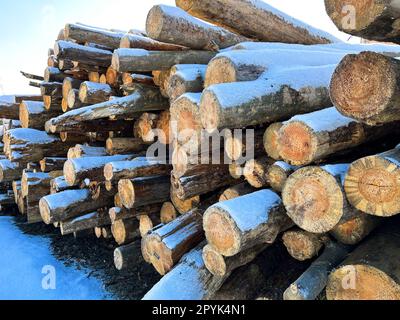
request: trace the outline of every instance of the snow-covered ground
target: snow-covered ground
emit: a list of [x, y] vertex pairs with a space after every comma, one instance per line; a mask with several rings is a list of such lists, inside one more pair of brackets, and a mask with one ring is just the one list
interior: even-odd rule
[[104, 289], [101, 281], [90, 276], [91, 270], [78, 270], [73, 267], [68, 267], [54, 257], [51, 253], [50, 240], [41, 236], [34, 236], [23, 234], [16, 225], [13, 217], [0, 217], [0, 299], [7, 300], [84, 300], [112, 299], [112, 295]]

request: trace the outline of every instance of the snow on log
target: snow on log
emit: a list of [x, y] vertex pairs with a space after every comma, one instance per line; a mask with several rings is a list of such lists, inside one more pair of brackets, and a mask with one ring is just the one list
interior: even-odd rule
[[136, 156], [130, 155], [119, 155], [115, 156], [89, 157], [71, 159], [66, 161], [64, 165], [64, 175], [65, 179], [70, 186], [75, 186], [80, 184], [83, 180], [88, 179], [92, 181], [103, 181], [104, 177], [103, 173], [104, 171], [104, 167], [107, 163], [115, 161], [123, 161], [132, 159]]
[[183, 51], [149, 51], [142, 49], [118, 49], [114, 51], [112, 59], [112, 68], [119, 72], [144, 72], [164, 70], [168, 70], [175, 65], [180, 64], [206, 64], [216, 55], [214, 52], [189, 50]]
[[203, 224], [208, 242], [216, 251], [224, 256], [229, 257], [233, 256], [245, 250], [262, 243], [269, 244], [273, 244], [279, 234], [292, 226], [293, 224], [285, 213], [281, 198], [271, 190], [262, 190], [257, 192], [227, 201], [218, 203], [210, 207], [205, 213]]
[[93, 200], [91, 192], [87, 189], [81, 189], [79, 190], [68, 190], [58, 193], [46, 196], [41, 199], [39, 203], [40, 213], [43, 220], [46, 224], [52, 224], [55, 222], [59, 222], [74, 218], [85, 213], [89, 213], [112, 204], [113, 196], [106, 193], [104, 193], [99, 199]]
[[349, 256], [336, 270], [331, 273], [329, 277], [326, 291], [328, 300], [400, 300], [400, 273], [398, 263], [400, 257], [400, 253], [398, 249], [400, 244], [399, 229], [399, 225], [391, 223], [385, 228], [376, 233], [354, 250]]
[[43, 102], [29, 101], [23, 101], [20, 105], [19, 114], [19, 118], [22, 128], [38, 129], [38, 130], [42, 129], [47, 121], [61, 114], [58, 110], [46, 110]]
[[325, 233], [330, 231], [340, 222], [345, 222], [362, 213], [350, 205], [347, 201], [343, 186], [345, 176], [349, 168], [349, 164], [339, 164], [320, 167], [309, 167], [301, 168], [291, 175], [287, 181], [282, 193], [282, 198], [288, 214], [297, 225], [304, 230], [314, 233]]
[[18, 164], [5, 159], [1, 160], [0, 161], [0, 182], [4, 183], [6, 182], [10, 182], [16, 180], [20, 178], [23, 171], [23, 167]]
[[63, 236], [77, 232], [92, 229], [96, 227], [100, 227], [112, 225], [110, 219], [107, 213], [100, 211], [95, 211], [95, 212], [84, 215], [70, 220], [61, 222], [60, 227], [61, 233]]
[[400, 62], [396, 59], [372, 52], [363, 52], [357, 55], [347, 55], [338, 66], [333, 75], [330, 87], [332, 102], [342, 114], [366, 123], [373, 125], [400, 120], [399, 111], [399, 103], [400, 95], [398, 75], [400, 72]]
[[79, 144], [69, 149], [67, 156], [68, 160], [87, 157], [100, 157], [107, 156], [106, 148], [102, 147], [95, 147], [87, 145], [83, 145]]
[[67, 162], [67, 158], [55, 157], [47, 157], [43, 159], [42, 159], [39, 164], [40, 166], [40, 170], [43, 172], [47, 172], [58, 171], [63, 170], [63, 167], [66, 160]]
[[330, 242], [326, 245], [322, 254], [312, 264], [284, 293], [284, 300], [316, 300], [322, 292], [327, 284], [329, 273], [339, 264], [344, 260], [351, 251], [351, 248], [334, 242]]
[[373, 156], [366, 157], [358, 160], [351, 164], [344, 183], [347, 199], [353, 206], [360, 210], [369, 214], [384, 217], [400, 214], [400, 148], [396, 148], [387, 152]]
[[103, 84], [87, 81], [86, 81], [81, 84], [79, 91], [79, 98], [82, 103], [89, 104], [94, 104], [104, 102], [109, 100], [111, 96], [115, 95], [113, 89], [107, 84]]
[[326, 108], [333, 106], [329, 96], [329, 82], [334, 71], [335, 65], [315, 67], [299, 67], [289, 71], [281, 71], [269, 76], [269, 80], [262, 79], [254, 81], [213, 85], [209, 87], [204, 91], [201, 99], [200, 110], [203, 128], [211, 132], [217, 129], [232, 128], [240, 128], [284, 120], [296, 114], [302, 114]]
[[263, 41], [302, 44], [325, 44], [339, 41], [330, 34], [315, 28], [280, 11], [260, 0], [176, 0], [176, 5], [186, 11], [193, 16], [225, 28], [241, 35]]
[[65, 180], [64, 176], [60, 176], [50, 181], [50, 194], [53, 194], [68, 190], [75, 189], [77, 188], [73, 187], [70, 187]]
[[179, 51], [188, 50], [188, 48], [180, 45], [170, 43], [166, 43], [162, 42], [143, 36], [130, 34], [126, 34], [121, 40], [120, 44], [120, 48], [130, 48], [143, 49], [151, 51]]
[[155, 5], [149, 12], [147, 17], [146, 28], [147, 34], [154, 39], [165, 42], [174, 43], [195, 49], [213, 50], [215, 51], [229, 47], [247, 40], [246, 38], [217, 26], [211, 25], [193, 17], [180, 8], [163, 5]]

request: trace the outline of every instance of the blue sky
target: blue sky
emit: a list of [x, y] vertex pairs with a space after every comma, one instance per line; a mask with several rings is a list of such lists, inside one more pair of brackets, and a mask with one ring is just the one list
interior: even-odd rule
[[[20, 70], [38, 74], [42, 74], [46, 66], [48, 48], [52, 47], [59, 30], [68, 22], [78, 22], [101, 27], [125, 30], [133, 28], [144, 29], [147, 12], [154, 5], [159, 3], [174, 5], [175, 0], [67, 0], [0, 0], [0, 38], [1, 42], [0, 57], [0, 94], [28, 93], [37, 92], [37, 89], [29, 88], [25, 79], [19, 74]], [[329, 32], [344, 40], [349, 37], [338, 32], [324, 10], [323, 0], [309, 0], [305, 1], [291, 0], [266, 0], [264, 1], [287, 13], [314, 26]]]

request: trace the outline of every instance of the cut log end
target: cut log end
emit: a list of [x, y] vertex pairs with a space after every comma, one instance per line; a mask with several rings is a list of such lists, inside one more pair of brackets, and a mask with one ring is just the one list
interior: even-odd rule
[[244, 176], [249, 184], [255, 188], [261, 188], [267, 185], [268, 184], [267, 175], [267, 171], [263, 161], [258, 161], [253, 159], [246, 162], [243, 173], [244, 173]]
[[203, 260], [207, 269], [215, 276], [219, 276], [221, 277], [225, 276], [227, 272], [227, 268], [224, 257], [212, 248], [212, 246], [208, 245], [203, 248]]
[[286, 125], [285, 125], [280, 129], [278, 139], [278, 149], [280, 158], [282, 158], [287, 162], [293, 165], [300, 165], [309, 164], [312, 160], [317, 148], [317, 141], [315, 141], [314, 136], [310, 128], [300, 122], [294, 121]]
[[[164, 26], [162, 22], [164, 21], [164, 13], [161, 7], [159, 6], [154, 6], [149, 12], [147, 17], [146, 26], [146, 32], [154, 39], [159, 39], [160, 35], [163, 31]], [[130, 43], [128, 47], [129, 49], [130, 45]]]
[[201, 119], [202, 125], [204, 129], [211, 133], [218, 129], [220, 120], [219, 103], [217, 98], [212, 91], [207, 90], [203, 92], [201, 100], [200, 109]]
[[166, 224], [176, 219], [177, 217], [177, 212], [174, 206], [171, 202], [165, 202], [162, 207], [160, 213], [161, 223]]
[[321, 237], [317, 235], [313, 234], [300, 230], [295, 230], [293, 231], [288, 231], [284, 234], [282, 238], [285, 246], [292, 257], [299, 261], [305, 261], [313, 258], [318, 255], [319, 252], [323, 245], [323, 241]]
[[280, 159], [277, 140], [278, 142], [278, 136], [279, 132], [283, 125], [282, 123], [274, 123], [267, 128], [264, 135], [264, 147], [267, 154], [272, 158], [276, 160]]
[[123, 204], [126, 208], [133, 208], [135, 200], [135, 196], [134, 187], [132, 181], [127, 179], [123, 179], [119, 181], [118, 186], [118, 193]]
[[353, 206], [362, 211], [373, 215], [385, 217], [392, 216], [400, 212], [400, 204], [398, 200], [400, 196], [400, 171], [396, 165], [389, 161], [378, 156], [372, 156], [358, 160], [351, 165], [346, 177], [344, 186], [348, 200]]
[[64, 171], [63, 169], [65, 180], [69, 186], [73, 186], [76, 184], [76, 180], [75, 167], [73, 161], [69, 160], [67, 160], [64, 165]]
[[[326, 292], [328, 300], [400, 300], [400, 287], [390, 276], [378, 269], [371, 266], [363, 265], [346, 265], [336, 270], [330, 275]], [[350, 281], [350, 277], [356, 277]]]
[[52, 221], [51, 216], [51, 211], [48, 203], [43, 197], [39, 202], [39, 204], [40, 214], [44, 223], [48, 225], [52, 224], [55, 221]]
[[299, 170], [292, 174], [287, 181], [282, 194], [284, 203], [290, 218], [300, 227], [308, 232], [317, 233], [324, 233], [333, 229], [341, 219], [343, 215], [344, 196], [341, 188], [335, 178], [323, 169], [318, 167], [307, 167]]
[[238, 76], [237, 78], [236, 70], [235, 66], [232, 64], [231, 60], [224, 57], [217, 57], [210, 62], [207, 69], [205, 80], [205, 87], [207, 87], [215, 84], [228, 83], [237, 82]]
[[243, 146], [242, 139], [239, 139], [232, 136], [230, 136], [226, 138], [225, 143], [225, 151], [227, 155], [232, 161], [236, 161], [240, 159], [242, 157], [243, 151]]
[[118, 248], [114, 250], [114, 262], [116, 269], [120, 271], [126, 268], [124, 261], [123, 255], [122, 251]]
[[349, 55], [344, 58], [335, 71], [331, 81], [330, 90], [333, 103], [342, 114], [368, 123], [375, 124], [375, 122], [372, 118], [383, 112], [385, 108], [390, 102], [397, 89], [397, 75], [392, 65], [391, 59], [383, 55], [371, 52], [363, 52], [357, 55]]

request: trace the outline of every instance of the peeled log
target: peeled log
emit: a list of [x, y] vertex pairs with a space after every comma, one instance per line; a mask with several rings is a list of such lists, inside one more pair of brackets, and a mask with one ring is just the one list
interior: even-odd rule
[[59, 125], [70, 123], [95, 120], [115, 116], [123, 116], [127, 118], [148, 111], [158, 111], [168, 109], [169, 105], [167, 100], [161, 96], [159, 90], [147, 87], [137, 91], [131, 95], [124, 97], [118, 98], [105, 102], [70, 111], [51, 120], [46, 123], [46, 129]]
[[129, 160], [135, 157], [132, 155], [119, 155], [117, 156], [89, 157], [80, 158], [68, 160], [64, 165], [64, 176], [68, 184], [71, 186], [79, 185], [83, 180], [88, 179], [92, 181], [100, 181], [104, 180], [103, 171], [104, 173], [104, 167], [107, 163], [115, 161], [120, 161]]
[[171, 172], [171, 167], [163, 162], [155, 159], [139, 157], [130, 161], [126, 161], [110, 162], [105, 165], [104, 170], [104, 176], [107, 181], [112, 181], [117, 182], [122, 179], [132, 179], [141, 177], [145, 177], [161, 175], [167, 175]]
[[349, 257], [342, 263], [340, 267], [330, 274], [326, 291], [328, 300], [400, 300], [400, 273], [398, 263], [400, 257], [398, 249], [400, 244], [399, 229], [398, 225], [391, 223], [388, 227], [383, 229], [361, 245], [351, 253]]
[[188, 50], [188, 48], [176, 44], [168, 43], [161, 42], [144, 36], [130, 34], [126, 34], [121, 40], [120, 44], [120, 48], [132, 48], [143, 49], [153, 51], [177, 51]]
[[400, 89], [398, 88], [400, 68], [400, 62], [396, 59], [372, 52], [363, 52], [357, 55], [349, 55], [344, 58], [337, 68], [332, 78], [330, 89], [333, 103], [342, 114], [369, 124], [374, 125], [394, 121], [400, 119], [399, 113]]
[[[230, 128], [234, 129], [263, 124], [283, 120], [297, 114], [302, 114], [331, 107], [332, 103], [329, 96], [329, 83], [335, 66], [330, 65], [318, 67], [301, 67], [288, 71], [280, 71], [268, 80], [261, 79], [256, 81], [222, 84], [214, 85], [207, 88], [203, 93], [200, 106], [201, 117], [203, 128], [210, 132], [219, 129]], [[242, 95], [233, 95], [234, 92], [247, 92]]]
[[387, 152], [373, 156], [363, 158], [352, 163], [345, 179], [344, 186], [348, 200], [353, 206], [360, 210], [369, 214], [384, 217], [396, 215], [400, 213], [400, 168], [399, 164], [400, 156], [400, 148], [396, 148]]
[[339, 264], [344, 260], [351, 251], [351, 248], [334, 242], [327, 243], [321, 256], [316, 260], [313, 263], [284, 293], [284, 300], [316, 300], [322, 292], [327, 284], [329, 273]]
[[47, 121], [59, 115], [61, 113], [57, 110], [46, 110], [44, 105], [42, 102], [28, 101], [23, 101], [20, 106], [19, 113], [19, 117], [22, 128], [42, 129]]
[[278, 150], [281, 158], [288, 163], [297, 166], [307, 165], [325, 158], [338, 152], [355, 147], [367, 142], [375, 140], [390, 133], [397, 129], [398, 123], [389, 123], [379, 127], [371, 127], [362, 123], [342, 115], [333, 107], [326, 109], [303, 115], [296, 116], [284, 123], [279, 132], [278, 141]]
[[231, 32], [220, 27], [213, 26], [195, 18], [179, 8], [163, 5], [155, 5], [150, 11], [147, 17], [146, 28], [147, 34], [152, 38], [160, 41], [174, 43], [195, 49], [202, 49], [209, 50], [213, 49], [217, 50], [226, 48], [247, 40], [246, 38], [237, 34]]
[[212, 206], [206, 211], [203, 222], [204, 228], [208, 242], [217, 252], [227, 257], [231, 257], [245, 250], [260, 244], [273, 244], [279, 234], [292, 226], [293, 224], [285, 213], [283, 206], [282, 201], [278, 195], [270, 190], [262, 190], [257, 192], [227, 201], [218, 203]]
[[94, 200], [92, 198], [91, 192], [87, 189], [83, 189], [79, 190], [68, 190], [55, 194], [44, 197], [39, 201], [40, 213], [44, 222], [47, 224], [64, 221], [78, 216], [83, 214], [92, 212], [101, 208], [109, 206], [113, 201], [113, 195], [105, 193], [98, 199]]
[[331, 231], [338, 223], [347, 221], [362, 213], [350, 205], [347, 200], [343, 187], [343, 181], [349, 167], [349, 164], [340, 164], [336, 165], [329, 165], [321, 167], [308, 167], [300, 169], [290, 176], [286, 183], [282, 193], [282, 197], [288, 214], [297, 225], [304, 230], [314, 233], [325, 233]]
[[119, 181], [118, 186], [118, 192], [121, 198], [122, 203], [126, 209], [130, 209], [152, 204], [163, 203], [169, 200], [170, 192], [170, 180], [169, 176], [157, 176], [155, 177], [142, 178], [132, 179], [123, 179]]
[[106, 213], [102, 212], [96, 212], [98, 211], [81, 216], [71, 220], [61, 222], [60, 227], [61, 233], [63, 236], [77, 232], [90, 229], [94, 229], [96, 227], [101, 227], [106, 226], [111, 224], [110, 218]]
[[305, 261], [313, 258], [317, 256], [324, 245], [330, 239], [324, 235], [310, 233], [306, 231], [299, 229], [294, 229], [285, 232], [282, 238], [283, 242], [291, 257], [299, 261]]
[[[400, 43], [400, 33], [398, 28], [400, 15], [396, 2], [389, 1], [367, 0], [325, 0], [326, 11], [339, 30], [352, 35], [371, 40]], [[348, 15], [354, 11], [356, 15], [356, 19], [349, 21]]]
[[204, 234], [202, 226], [202, 211], [196, 210], [191, 211], [191, 212], [181, 216], [177, 219], [166, 225], [160, 228], [156, 228], [154, 232], [149, 233], [145, 238], [145, 245], [151, 262], [155, 268], [161, 275], [165, 275], [167, 273], [178, 263], [182, 256], [200, 243], [204, 238]]
[[247, 37], [257, 39], [261, 41], [274, 42], [308, 44], [325, 44], [338, 41], [334, 37], [329, 34], [308, 25], [276, 9], [262, 1], [255, 0], [176, 0], [176, 5], [186, 11], [193, 16], [228, 29], [232, 31]]
[[92, 65], [104, 67], [109, 67], [111, 64], [112, 56], [112, 52], [100, 49], [85, 46], [65, 41], [57, 41], [54, 48], [54, 52], [58, 59], [67, 59], [80, 62], [88, 65]]
[[162, 70], [168, 70], [175, 65], [180, 64], [207, 64], [215, 55], [215, 53], [207, 51], [195, 51], [191, 50], [183, 51], [149, 51], [142, 49], [118, 49], [114, 51], [112, 59], [112, 68], [120, 72], [146, 72]]

